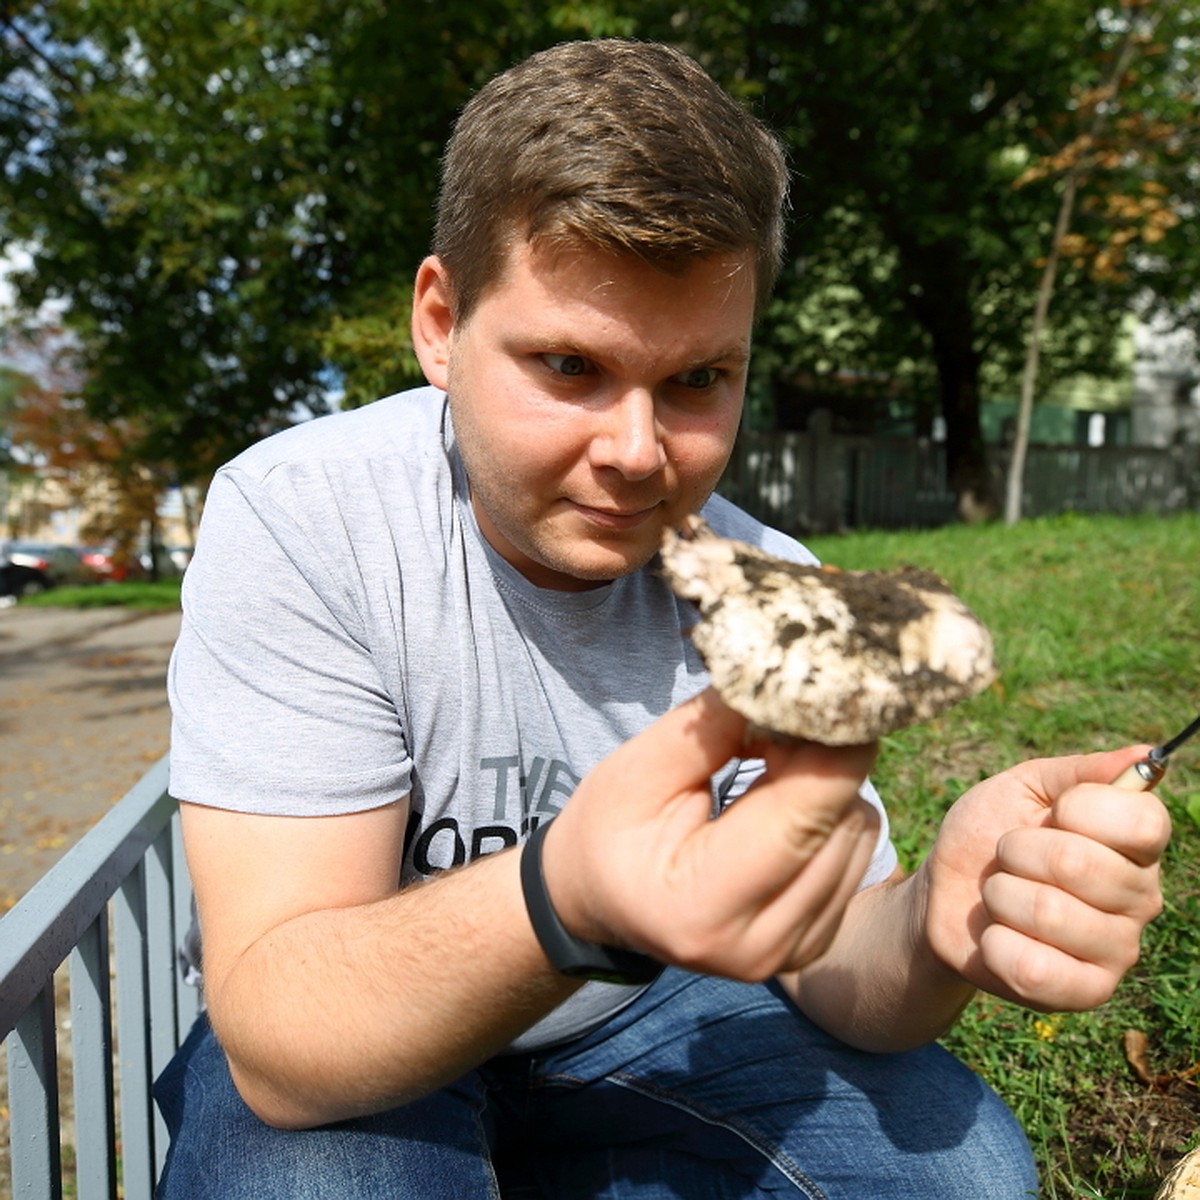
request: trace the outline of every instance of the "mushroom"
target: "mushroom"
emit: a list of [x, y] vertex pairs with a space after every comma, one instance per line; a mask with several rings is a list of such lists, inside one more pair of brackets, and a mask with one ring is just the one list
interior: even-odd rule
[[723, 700], [767, 733], [834, 745], [867, 743], [903, 727], [924, 721], [987, 687], [997, 677], [990, 632], [935, 573], [908, 567], [892, 571], [846, 571], [785, 561], [748, 544], [717, 536], [701, 518], [692, 516], [681, 531], [665, 532], [661, 553], [663, 570], [674, 592], [699, 607], [700, 620], [690, 633]]

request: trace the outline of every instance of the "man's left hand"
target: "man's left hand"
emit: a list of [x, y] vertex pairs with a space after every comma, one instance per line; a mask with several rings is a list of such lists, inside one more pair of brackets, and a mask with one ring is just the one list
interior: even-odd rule
[[1164, 805], [1151, 792], [1133, 793], [1113, 787], [1110, 782], [1147, 751], [1145, 747], [1107, 753], [1030, 761], [974, 786], [951, 808], [932, 851], [920, 870], [925, 891], [926, 937], [936, 957], [979, 988], [1040, 1010], [1082, 1010], [1105, 1002], [1138, 957], [1142, 930], [1162, 909], [1158, 864], [1172, 828]]

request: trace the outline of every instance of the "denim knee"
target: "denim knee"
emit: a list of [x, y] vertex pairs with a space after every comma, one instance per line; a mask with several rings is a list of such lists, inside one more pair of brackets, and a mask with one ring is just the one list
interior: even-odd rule
[[473, 1075], [428, 1098], [382, 1113], [321, 1128], [295, 1131], [272, 1128], [260, 1121], [242, 1100], [233, 1083], [225, 1056], [203, 1017], [155, 1085], [155, 1095], [171, 1138], [163, 1174], [155, 1194], [157, 1200], [414, 1200], [494, 1200], [498, 1197], [483, 1116], [483, 1087]]
[[[649, 1200], [673, 1194], [646, 1176], [647, 1151], [684, 1149], [698, 1162], [707, 1162], [703, 1195], [739, 1197], [780, 1193], [818, 1200], [888, 1200], [918, 1196], [925, 1200], [1017, 1200], [1037, 1193], [1036, 1175], [1027, 1141], [1013, 1115], [984, 1081], [936, 1044], [904, 1054], [874, 1054], [854, 1049], [820, 1030], [775, 988], [668, 972], [606, 1028], [537, 1062], [543, 1097], [540, 1128], [545, 1135], [584, 1140], [588, 1150], [604, 1153], [623, 1183], [613, 1195]], [[727, 1175], [724, 1192], [715, 1177]]]

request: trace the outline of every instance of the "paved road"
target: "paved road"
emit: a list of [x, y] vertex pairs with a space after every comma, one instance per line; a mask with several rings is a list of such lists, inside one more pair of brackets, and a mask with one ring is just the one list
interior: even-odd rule
[[66, 850], [168, 750], [169, 722], [164, 689], [167, 660], [179, 627], [179, 613], [139, 613], [121, 609], [72, 610], [18, 607], [0, 610], [0, 913], [10, 907]]

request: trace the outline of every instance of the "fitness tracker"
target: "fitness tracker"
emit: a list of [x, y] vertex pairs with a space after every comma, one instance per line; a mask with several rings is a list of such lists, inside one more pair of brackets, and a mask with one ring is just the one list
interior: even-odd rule
[[530, 835], [521, 852], [520, 873], [525, 903], [535, 933], [543, 950], [556, 970], [569, 977], [621, 984], [642, 984], [652, 982], [664, 968], [662, 964], [646, 955], [577, 938], [564, 927], [547, 892], [542, 866], [542, 842], [551, 821], [541, 821]]

